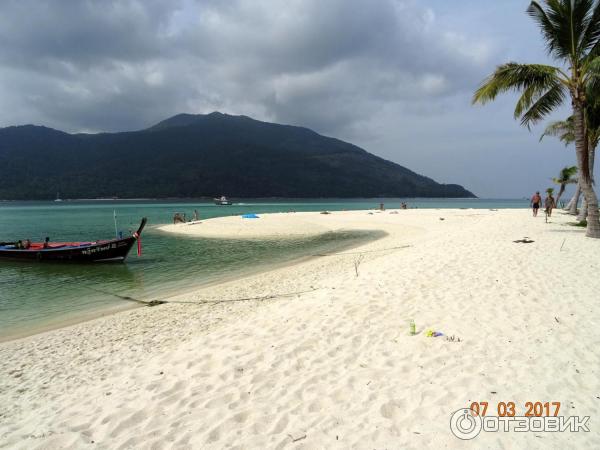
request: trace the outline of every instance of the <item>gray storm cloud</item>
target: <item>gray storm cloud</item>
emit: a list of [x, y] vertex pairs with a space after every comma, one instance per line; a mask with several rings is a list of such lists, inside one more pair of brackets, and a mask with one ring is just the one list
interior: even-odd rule
[[[204, 113], [216, 110], [233, 114], [244, 114], [260, 119], [309, 127], [321, 133], [349, 140], [372, 152], [447, 182], [462, 182], [475, 192], [497, 194], [484, 178], [471, 177], [467, 183], [462, 176], [468, 171], [444, 162], [446, 158], [473, 160], [472, 136], [467, 129], [479, 120], [482, 110], [474, 112], [468, 101], [478, 82], [513, 51], [512, 47], [503, 49], [478, 26], [468, 29], [457, 15], [449, 16], [446, 5], [438, 0], [425, 1], [407, 0], [236, 0], [232, 1], [198, 0], [63, 0], [11, 0], [0, 3], [0, 126], [25, 123], [42, 124], [67, 131], [116, 131], [140, 129], [179, 112]], [[464, 1], [465, 9], [455, 12], [463, 18], [474, 11], [481, 18], [481, 3]], [[518, 137], [524, 135], [506, 111], [506, 129]], [[512, 0], [507, 3], [520, 18], [526, 3]], [[448, 148], [449, 137], [463, 136], [463, 145]], [[491, 150], [499, 159], [501, 150], [490, 143]]]
[[364, 115], [373, 113], [382, 102], [411, 101], [450, 94], [466, 87], [480, 76], [484, 49], [451, 31], [437, 30], [433, 11], [410, 2], [347, 0], [281, 2], [260, 0], [228, 2], [140, 1], [122, 0], [118, 1], [14, 1], [0, 7], [2, 24], [0, 28], [3, 96], [12, 106], [10, 115], [3, 114], [2, 123], [12, 123], [14, 117], [47, 122], [68, 130], [123, 130], [142, 127], [171, 113], [191, 110], [204, 112], [219, 109], [250, 114], [272, 120], [303, 124], [327, 133], [336, 133], [340, 127], [350, 127]]

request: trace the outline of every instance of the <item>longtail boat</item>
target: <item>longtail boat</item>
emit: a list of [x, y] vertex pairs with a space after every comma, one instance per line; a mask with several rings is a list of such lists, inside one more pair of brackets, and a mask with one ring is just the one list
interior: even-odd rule
[[23, 241], [11, 242], [0, 242], [0, 258], [5, 259], [47, 262], [47, 261], [84, 263], [91, 262], [123, 262], [136, 241], [138, 245], [138, 256], [141, 252], [141, 234], [148, 219], [143, 218], [137, 231], [128, 237], [109, 240], [101, 240], [89, 242], [51, 242], [47, 239], [44, 243]]

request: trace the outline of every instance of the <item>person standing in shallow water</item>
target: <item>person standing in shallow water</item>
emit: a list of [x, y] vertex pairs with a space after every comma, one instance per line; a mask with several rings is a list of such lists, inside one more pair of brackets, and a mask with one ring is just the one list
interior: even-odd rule
[[542, 199], [538, 190], [532, 197], [531, 199], [531, 203], [530, 203], [533, 210], [533, 217], [537, 217], [538, 211], [540, 207], [542, 200]]

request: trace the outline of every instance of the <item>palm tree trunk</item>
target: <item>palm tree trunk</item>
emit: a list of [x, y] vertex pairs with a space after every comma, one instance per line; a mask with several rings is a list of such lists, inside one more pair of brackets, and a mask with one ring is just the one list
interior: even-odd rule
[[578, 215], [577, 216], [577, 221], [580, 222], [586, 220], [588, 213], [588, 204], [586, 199], [584, 195], [581, 209], [580, 210]]
[[[590, 161], [590, 180], [593, 187], [594, 183], [594, 157], [595, 149], [591, 143], [588, 139], [588, 149], [589, 155], [588, 157]], [[584, 203], [581, 209], [581, 212], [577, 218], [578, 221], [580, 222], [585, 219], [586, 220], [590, 220], [588, 216], [590, 209], [584, 199]]]
[[590, 175], [587, 135], [585, 126], [583, 106], [580, 100], [580, 93], [574, 92], [573, 105], [575, 132], [575, 142], [577, 159], [580, 175], [580, 185], [586, 200], [588, 209], [587, 216], [587, 225], [586, 236], [593, 238], [600, 238], [600, 221], [597, 196], [593, 188], [592, 179]]
[[565, 184], [561, 182], [560, 189], [557, 196], [555, 201], [556, 205], [557, 209], [558, 208], [559, 202], [561, 197], [565, 190]]
[[577, 185], [575, 193], [569, 203], [565, 209], [567, 210], [569, 214], [573, 215], [577, 215], [577, 208], [578, 206], [581, 193], [581, 188], [579, 183], [577, 183]]
[[596, 184], [595, 183], [594, 174], [595, 152], [595, 148], [592, 143], [588, 142], [589, 154], [589, 169], [590, 177], [592, 185]]

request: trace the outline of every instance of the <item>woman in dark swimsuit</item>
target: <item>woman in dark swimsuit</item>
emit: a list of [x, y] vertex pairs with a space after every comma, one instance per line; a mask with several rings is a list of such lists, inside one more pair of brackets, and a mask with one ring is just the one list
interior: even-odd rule
[[542, 200], [539, 191], [535, 193], [531, 199], [531, 205], [533, 209], [533, 217], [537, 217], [538, 211], [540, 207]]

